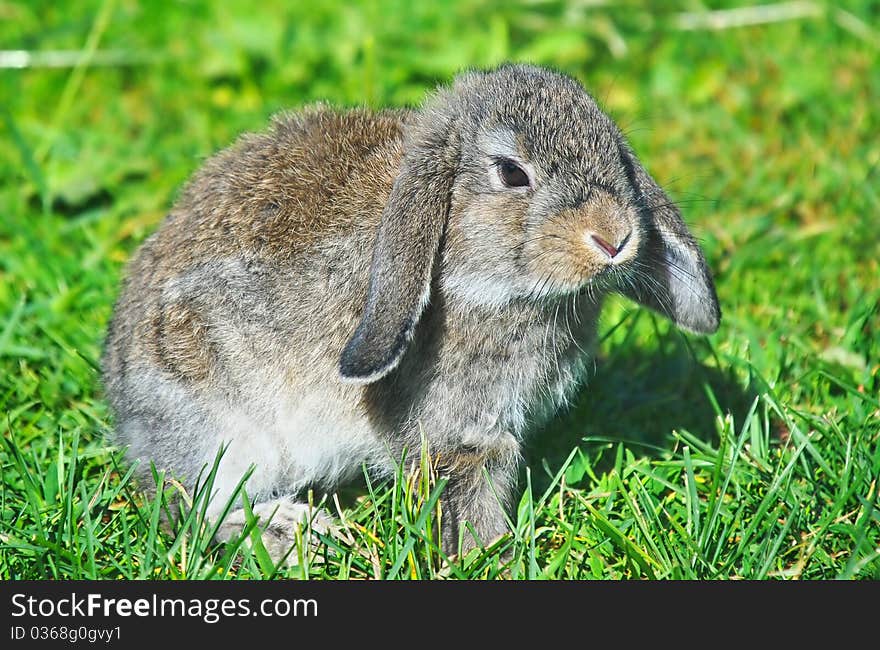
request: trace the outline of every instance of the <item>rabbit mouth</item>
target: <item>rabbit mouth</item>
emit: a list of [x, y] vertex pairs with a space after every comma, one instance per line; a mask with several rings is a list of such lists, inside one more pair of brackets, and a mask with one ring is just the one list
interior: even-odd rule
[[621, 290], [632, 282], [631, 275], [628, 265], [611, 265], [609, 264], [601, 268], [583, 282], [574, 293], [579, 294], [583, 294], [594, 295]]
[[531, 299], [549, 303], [568, 300], [574, 297], [586, 296], [597, 298], [606, 292], [618, 290], [628, 282], [628, 273], [618, 265], [608, 265], [586, 273], [578, 273], [566, 275], [545, 273], [542, 280], [538, 281], [527, 294]]

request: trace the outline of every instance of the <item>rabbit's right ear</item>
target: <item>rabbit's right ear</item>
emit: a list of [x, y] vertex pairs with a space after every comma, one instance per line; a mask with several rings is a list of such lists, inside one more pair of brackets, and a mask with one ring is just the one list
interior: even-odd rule
[[687, 228], [677, 207], [638, 161], [625, 143], [621, 148], [621, 154], [627, 165], [634, 185], [641, 195], [650, 217], [641, 253], [646, 270], [636, 274], [622, 290], [625, 295], [671, 319], [676, 325], [697, 333], [711, 333], [717, 330], [722, 316], [712, 276], [701, 249]]
[[360, 323], [342, 352], [339, 366], [341, 378], [349, 382], [366, 383], [378, 380], [396, 367], [404, 353], [420, 317], [429, 300], [433, 268], [446, 222], [458, 156], [458, 140], [450, 111], [436, 105], [433, 109], [422, 111], [417, 122], [409, 127], [405, 140], [403, 161], [383, 213], [374, 246], [367, 299]]

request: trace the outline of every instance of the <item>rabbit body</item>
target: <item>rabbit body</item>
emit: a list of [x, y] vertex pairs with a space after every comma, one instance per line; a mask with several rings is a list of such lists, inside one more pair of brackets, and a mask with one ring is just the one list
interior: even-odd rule
[[[393, 180], [393, 169], [400, 156], [398, 115], [338, 114], [318, 109], [304, 115], [277, 118], [270, 133], [245, 137], [238, 145], [210, 161], [189, 187], [160, 229], [145, 242], [130, 265], [107, 340], [105, 359], [106, 388], [117, 418], [117, 437], [132, 458], [149, 459], [181, 476], [194, 477], [213, 460], [221, 443], [229, 444], [219, 479], [218, 508], [252, 462], [259, 468], [247, 487], [256, 498], [295, 492], [309, 484], [331, 484], [349, 477], [365, 461], [374, 463], [385, 454], [368, 421], [359, 414], [358, 386], [339, 383], [333, 348], [341, 349], [357, 322], [356, 297], [366, 295], [371, 247], [383, 206], [379, 202]], [[343, 168], [321, 162], [321, 156], [341, 156], [344, 151], [369, 152]], [[356, 183], [376, 183], [373, 205], [363, 201], [363, 186]]]
[[[323, 106], [277, 117], [266, 133], [247, 136], [209, 161], [189, 185], [165, 221], [133, 258], [109, 328], [103, 363], [106, 392], [116, 418], [116, 440], [147, 476], [150, 461], [190, 483], [213, 461], [221, 444], [228, 445], [219, 468], [210, 515], [218, 515], [246, 469], [255, 466], [246, 488], [267, 520], [273, 513], [274, 555], [292, 543], [292, 524], [307, 513], [297, 499], [308, 486], [329, 489], [360, 474], [364, 465], [381, 476], [391, 473], [405, 450], [419, 450], [424, 437], [441, 473], [450, 480], [443, 495], [445, 549], [475, 544], [461, 526], [470, 521], [483, 544], [505, 531], [504, 508], [515, 486], [521, 441], [530, 426], [565, 403], [584, 373], [604, 293], [617, 289], [695, 331], [712, 331], [718, 324], [717, 298], [702, 257], [671, 203], [630, 154], [620, 134], [577, 83], [562, 75], [530, 66], [508, 66], [486, 73], [468, 73], [417, 111], [339, 111]], [[559, 125], [579, 116], [588, 121], [573, 129]], [[232, 513], [230, 536], [243, 521], [241, 513]]]

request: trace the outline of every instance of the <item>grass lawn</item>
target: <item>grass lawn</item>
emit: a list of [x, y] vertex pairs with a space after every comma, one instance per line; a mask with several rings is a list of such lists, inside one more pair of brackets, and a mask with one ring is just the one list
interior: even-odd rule
[[[777, 3], [760, 9], [741, 1], [647, 3], [516, 1], [493, 7], [487, 2], [254, 2], [0, 1], [0, 302], [0, 578], [224, 578], [281, 576], [321, 578], [774, 578], [783, 579], [880, 578], [880, 1]], [[407, 489], [407, 479], [359, 486], [327, 498], [326, 505], [341, 521], [341, 533], [277, 571], [262, 552], [245, 544], [212, 545], [196, 508], [169, 532], [159, 525], [162, 502], [139, 497], [119, 453], [106, 443], [110, 423], [97, 368], [104, 333], [126, 259], [160, 222], [189, 174], [242, 131], [262, 129], [273, 112], [318, 100], [375, 107], [419, 103], [425, 92], [463, 67], [492, 65], [508, 59], [553, 65], [580, 78], [624, 129], [643, 162], [680, 204], [713, 269], [723, 312], [721, 329], [709, 338], [686, 335], [622, 298], [610, 302], [602, 318], [600, 355], [576, 403], [531, 439], [511, 535], [465, 558], [444, 563], [428, 533], [438, 490], [428, 482]]]

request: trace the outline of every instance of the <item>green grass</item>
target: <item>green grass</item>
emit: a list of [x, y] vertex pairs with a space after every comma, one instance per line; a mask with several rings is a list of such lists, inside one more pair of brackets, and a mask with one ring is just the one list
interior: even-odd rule
[[[207, 2], [165, 3], [95, 2], [0, 2], [0, 49], [33, 53], [25, 68], [0, 68], [0, 427], [0, 578], [208, 578], [273, 576], [325, 578], [880, 578], [880, 113], [880, 2], [783, 4], [810, 11], [775, 22], [714, 30], [687, 17], [704, 15], [702, 2], [602, 3], [511, 2], [406, 3], [387, 0], [359, 3]], [[512, 59], [551, 64], [581, 78], [626, 131], [648, 169], [679, 199], [715, 273], [725, 319], [717, 335], [690, 337], [621, 299], [611, 302], [603, 317], [600, 355], [586, 387], [573, 406], [532, 439], [511, 535], [466, 558], [444, 563], [431, 533], [439, 490], [426, 466], [418, 477], [355, 488], [324, 503], [341, 521], [339, 533], [277, 572], [257, 544], [212, 545], [201, 515], [204, 490], [170, 532], [161, 525], [164, 500], [139, 497], [119, 453], [104, 442], [110, 424], [97, 369], [101, 343], [124, 263], [139, 243], [157, 226], [185, 180], [207, 156], [230, 143], [240, 131], [261, 129], [274, 111], [320, 99], [340, 104], [380, 106], [418, 103], [426, 90], [465, 67]], [[61, 67], [49, 67], [51, 51], [61, 51]], [[713, 11], [747, 3], [710, 2]]]

